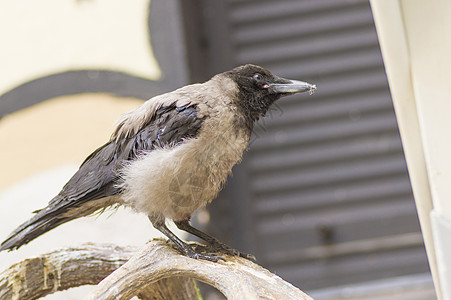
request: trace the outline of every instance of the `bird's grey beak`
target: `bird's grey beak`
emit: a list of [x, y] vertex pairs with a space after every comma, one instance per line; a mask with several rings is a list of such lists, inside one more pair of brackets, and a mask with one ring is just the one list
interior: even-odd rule
[[310, 95], [314, 93], [316, 89], [316, 85], [305, 82], [295, 80], [291, 80], [280, 78], [282, 80], [278, 80], [278, 82], [269, 84], [270, 87], [274, 93], [288, 94], [292, 94], [291, 95], [309, 91]]

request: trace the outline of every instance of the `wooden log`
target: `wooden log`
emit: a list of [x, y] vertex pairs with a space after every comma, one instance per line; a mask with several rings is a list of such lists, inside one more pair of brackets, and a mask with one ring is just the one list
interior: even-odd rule
[[191, 277], [215, 287], [229, 299], [234, 300], [251, 299], [303, 299], [307, 300], [311, 298], [300, 290], [267, 270], [250, 261], [240, 257], [224, 256], [225, 262], [221, 261], [216, 263], [202, 260], [195, 260], [181, 255], [165, 241], [156, 239], [149, 243], [126, 263], [101, 282], [97, 287], [85, 300], [99, 300], [130, 299], [142, 289], [163, 278], [178, 276]]
[[226, 260], [217, 263], [191, 259], [180, 254], [165, 240], [155, 239], [140, 250], [132, 247], [120, 247], [112, 245], [103, 245], [89, 244], [74, 248], [64, 249], [26, 260], [14, 265], [0, 274], [0, 300], [19, 300], [37, 299], [52, 293], [70, 288], [88, 284], [98, 286], [84, 299], [131, 299], [134, 295], [143, 300], [186, 299], [193, 300], [198, 298], [198, 291], [194, 279], [210, 284], [219, 290], [229, 299], [311, 299], [308, 295], [265, 269], [250, 261], [239, 257], [223, 256]]
[[46, 254], [36, 258], [27, 259], [12, 266], [0, 274], [0, 299], [5, 300], [14, 300], [37, 299], [56, 292], [84, 285], [95, 285], [126, 262], [136, 253], [138, 249], [130, 247], [120, 247], [113, 245], [101, 245], [87, 244], [79, 247], [63, 249]]

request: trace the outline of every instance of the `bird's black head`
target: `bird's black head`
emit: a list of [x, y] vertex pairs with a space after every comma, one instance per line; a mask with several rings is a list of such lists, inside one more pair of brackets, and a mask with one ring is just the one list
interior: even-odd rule
[[224, 74], [233, 80], [238, 85], [239, 89], [237, 103], [244, 111], [247, 116], [253, 121], [257, 121], [260, 117], [265, 115], [269, 108], [275, 101], [284, 96], [296, 94], [308, 91], [313, 92], [317, 86], [304, 82], [286, 79], [273, 75], [267, 70], [259, 66], [248, 64], [243, 66], [237, 67], [225, 73]]

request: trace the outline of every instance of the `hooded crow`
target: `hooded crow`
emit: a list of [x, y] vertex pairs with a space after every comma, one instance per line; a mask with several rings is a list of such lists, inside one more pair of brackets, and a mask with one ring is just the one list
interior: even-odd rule
[[[267, 112], [270, 106], [280, 97], [305, 92], [313, 92], [317, 87], [309, 83], [281, 78], [258, 66], [248, 64], [217, 75], [205, 83], [189, 85], [168, 93], [151, 98], [140, 106], [120, 117], [110, 140], [87, 157], [78, 170], [57, 195], [49, 202], [48, 206], [35, 212], [34, 216], [15, 230], [0, 246], [0, 251], [16, 249], [55, 227], [74, 219], [89, 215], [113, 205], [124, 205], [147, 215], [154, 227], [168, 237], [179, 251], [191, 258], [215, 261], [222, 258], [214, 253], [218, 252], [252, 258], [252, 256], [236, 251], [213, 237], [191, 226], [190, 217], [196, 209], [211, 202], [222, 188], [234, 165], [241, 161], [243, 152], [247, 149], [254, 123]], [[194, 248], [180, 239], [166, 227], [165, 219], [172, 219], [177, 227], [207, 241], [206, 249]]]

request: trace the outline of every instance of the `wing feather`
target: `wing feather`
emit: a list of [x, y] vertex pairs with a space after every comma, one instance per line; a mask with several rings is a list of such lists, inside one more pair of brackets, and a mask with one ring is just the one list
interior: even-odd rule
[[63, 188], [59, 195], [63, 197], [79, 203], [92, 200], [115, 195], [121, 191], [117, 186], [120, 170], [126, 161], [135, 159], [144, 152], [151, 151], [156, 148], [169, 147], [175, 146], [181, 143], [186, 139], [195, 137], [202, 124], [204, 118], [197, 118], [197, 105], [188, 103], [182, 106], [177, 106], [175, 102], [166, 106], [160, 106], [156, 111], [153, 118], [138, 131], [135, 135], [118, 141], [113, 139], [92, 153], [83, 163], [80, 168]]

